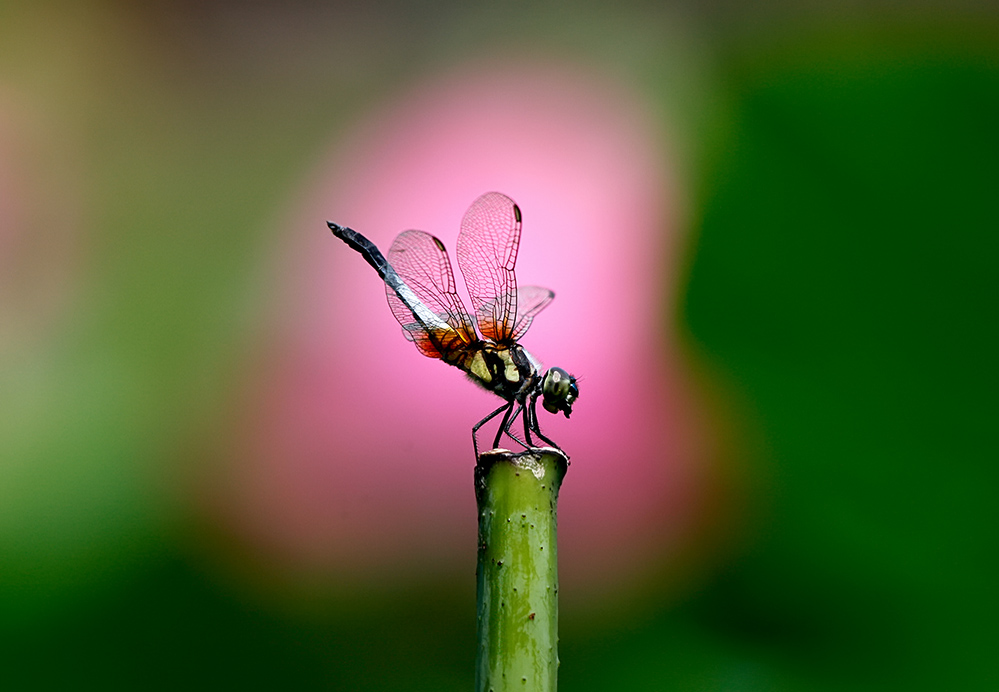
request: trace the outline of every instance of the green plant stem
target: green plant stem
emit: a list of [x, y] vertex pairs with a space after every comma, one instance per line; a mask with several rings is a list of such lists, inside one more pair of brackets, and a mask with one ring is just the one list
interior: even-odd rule
[[476, 685], [477, 692], [554, 692], [557, 688], [558, 652], [557, 498], [560, 486], [568, 466], [568, 459], [558, 450], [543, 448], [515, 454], [501, 450], [483, 453], [479, 458], [475, 474], [479, 522], [477, 586], [478, 639]]

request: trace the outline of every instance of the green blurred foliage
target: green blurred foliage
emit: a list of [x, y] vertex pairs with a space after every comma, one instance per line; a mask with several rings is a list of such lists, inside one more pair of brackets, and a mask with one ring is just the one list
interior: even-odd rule
[[[194, 47], [169, 45], [170, 32], [157, 31], [168, 17], [96, 3], [70, 5], [15, 3], [0, 9], [0, 93], [37, 120], [43, 136], [67, 145], [47, 170], [38, 195], [78, 233], [69, 242], [74, 255], [62, 280], [70, 299], [42, 334], [15, 334], [0, 370], [0, 589], [0, 611], [15, 619], [60, 606], [142, 567], [184, 519], [191, 480], [211, 465], [192, 440], [216, 435], [248, 337], [267, 301], [259, 266], [268, 248], [266, 232], [300, 176], [302, 163], [338, 116], [307, 109], [313, 117], [298, 118], [308, 94], [287, 95], [281, 82], [264, 86], [216, 66], [213, 72]], [[83, 200], [77, 207], [66, 203], [71, 191]]]
[[468, 690], [473, 669], [475, 632], [474, 595], [465, 589], [420, 589], [417, 594], [401, 593], [375, 607], [347, 612], [296, 615], [258, 603], [238, 589], [223, 588], [192, 563], [190, 556], [150, 559], [142, 573], [101, 601], [63, 614], [58, 621], [20, 628], [16, 635], [0, 630], [0, 661], [4, 662], [4, 690], [110, 689], [115, 690], [241, 689], [420, 690]]
[[705, 190], [703, 212], [684, 311], [695, 342], [752, 407], [766, 443], [756, 462], [761, 477], [751, 541], [693, 606], [716, 633], [759, 649], [763, 660], [789, 657], [802, 676], [787, 688], [853, 689], [890, 683], [910, 689], [994, 689], [999, 686], [995, 546], [999, 515], [995, 425], [999, 418], [996, 358], [999, 239], [999, 52], [955, 45], [943, 51], [886, 37], [876, 51], [857, 52], [848, 35], [826, 52], [800, 46], [734, 68], [735, 121]]

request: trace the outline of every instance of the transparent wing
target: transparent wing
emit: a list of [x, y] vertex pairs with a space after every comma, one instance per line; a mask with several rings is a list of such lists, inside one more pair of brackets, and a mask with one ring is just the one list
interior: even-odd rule
[[435, 237], [422, 231], [410, 230], [402, 233], [395, 239], [388, 253], [388, 261], [404, 284], [398, 293], [386, 283], [387, 299], [393, 314], [402, 326], [407, 339], [414, 341], [421, 353], [429, 357], [440, 358], [446, 354], [460, 349], [477, 339], [474, 327], [456, 291], [455, 279], [447, 253], [442, 243]]
[[475, 200], [464, 216], [457, 244], [457, 260], [468, 289], [479, 330], [483, 336], [499, 343], [512, 341], [518, 316], [518, 299], [515, 269], [521, 229], [521, 211], [511, 199], [499, 193], [489, 192]]
[[517, 297], [517, 316], [511, 338], [515, 341], [520, 339], [526, 332], [533, 321], [534, 316], [546, 307], [554, 299], [554, 292], [549, 289], [536, 286], [526, 286], [518, 288]]

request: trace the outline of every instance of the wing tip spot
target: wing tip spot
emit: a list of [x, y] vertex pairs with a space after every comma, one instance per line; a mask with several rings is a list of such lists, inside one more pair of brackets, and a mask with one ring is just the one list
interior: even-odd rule
[[513, 208], [514, 217], [517, 223], [522, 223], [522, 218], [521, 211], [518, 205], [514, 203]]

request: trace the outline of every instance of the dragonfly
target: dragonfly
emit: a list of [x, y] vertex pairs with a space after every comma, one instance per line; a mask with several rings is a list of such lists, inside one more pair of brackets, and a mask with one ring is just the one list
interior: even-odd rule
[[[555, 293], [539, 286], [517, 286], [515, 270], [522, 225], [522, 211], [507, 195], [490, 191], [474, 201], [463, 217], [456, 247], [458, 265], [464, 278], [474, 312], [469, 314], [458, 294], [450, 260], [444, 244], [435, 236], [420, 230], [405, 230], [394, 239], [386, 258], [370, 240], [352, 229], [327, 221], [332, 233], [357, 252], [373, 267], [385, 284], [388, 303], [404, 334], [424, 356], [436, 358], [465, 372], [472, 382], [504, 399], [504, 403], [472, 427], [473, 447], [478, 459], [478, 430], [501, 413], [502, 418], [492, 446], [498, 448], [504, 434], [526, 449], [535, 448], [532, 435], [558, 450], [559, 446], [541, 432], [535, 408], [539, 397], [545, 410], [555, 414], [561, 411], [568, 419], [579, 393], [576, 377], [558, 366], [544, 371], [541, 363], [518, 343], [531, 325], [535, 316], [552, 302]], [[523, 440], [514, 427], [519, 417], [523, 426]]]

